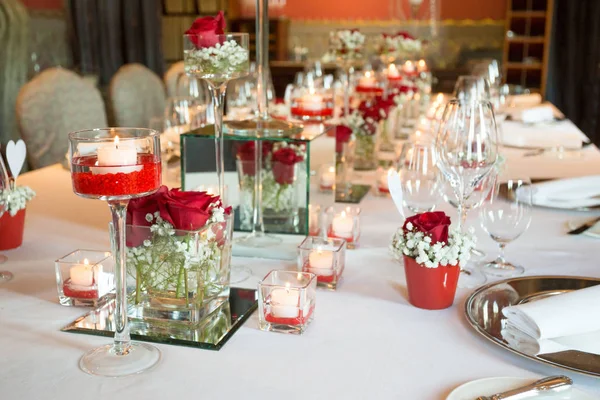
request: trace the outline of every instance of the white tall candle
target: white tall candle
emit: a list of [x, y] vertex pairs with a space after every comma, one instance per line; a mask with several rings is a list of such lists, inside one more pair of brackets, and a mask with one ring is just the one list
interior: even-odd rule
[[299, 291], [295, 290], [290, 290], [290, 284], [286, 283], [285, 289], [281, 288], [273, 289], [270, 295], [271, 313], [274, 317], [283, 318], [296, 318], [299, 314]]
[[335, 236], [343, 238], [353, 238], [353, 232], [354, 222], [352, 216], [347, 216], [345, 211], [341, 211], [340, 215], [335, 216], [332, 221], [332, 231]]
[[85, 259], [83, 264], [78, 264], [71, 267], [69, 273], [70, 277], [70, 281], [72, 285], [81, 286], [92, 286], [94, 281], [94, 274], [93, 267], [89, 265], [89, 260]]

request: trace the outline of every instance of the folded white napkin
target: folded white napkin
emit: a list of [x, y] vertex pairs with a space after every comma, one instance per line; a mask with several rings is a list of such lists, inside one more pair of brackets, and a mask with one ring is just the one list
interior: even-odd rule
[[510, 323], [506, 323], [501, 332], [502, 336], [511, 347], [529, 355], [548, 354], [570, 350], [574, 350], [596, 354], [600, 354], [600, 331], [596, 331], [575, 335], [566, 336], [550, 339], [543, 339], [537, 340], [521, 331]]
[[542, 100], [542, 96], [538, 93], [534, 93], [532, 94], [510, 95], [507, 99], [507, 104], [516, 107], [527, 106], [532, 107], [530, 106], [535, 106], [541, 104]]
[[536, 340], [549, 339], [592, 332], [600, 330], [600, 285], [595, 286], [549, 297], [543, 299], [505, 308], [501, 311], [507, 319], [507, 323], [513, 326], [520, 331]]
[[[562, 179], [539, 183], [532, 185], [532, 202], [534, 205], [558, 208], [569, 209], [585, 207], [591, 207], [600, 205], [600, 175], [589, 176], [574, 178]], [[525, 192], [517, 192], [517, 196], [526, 195]]]
[[530, 124], [554, 121], [555, 117], [554, 112], [554, 108], [549, 105], [541, 105], [539, 106], [522, 109], [520, 108], [515, 112], [510, 115], [514, 120], [519, 121]]
[[538, 148], [553, 148], [578, 149], [582, 147], [582, 143], [588, 139], [569, 119], [564, 121], [549, 124], [529, 126], [517, 121], [504, 121], [501, 126], [502, 138], [502, 143], [507, 146], [517, 147]]

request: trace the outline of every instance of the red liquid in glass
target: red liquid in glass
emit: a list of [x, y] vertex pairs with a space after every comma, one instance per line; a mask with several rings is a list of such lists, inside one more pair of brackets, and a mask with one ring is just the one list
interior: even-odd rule
[[142, 167], [139, 171], [98, 174], [93, 172], [92, 168], [100, 170], [102, 168], [117, 168], [120, 166], [100, 167], [97, 166], [97, 155], [77, 157], [73, 158], [72, 163], [72, 179], [74, 192], [82, 195], [102, 197], [136, 195], [144, 194], [157, 190], [161, 183], [161, 163], [157, 156], [150, 154], [138, 154], [137, 165], [123, 166], [123, 168]]

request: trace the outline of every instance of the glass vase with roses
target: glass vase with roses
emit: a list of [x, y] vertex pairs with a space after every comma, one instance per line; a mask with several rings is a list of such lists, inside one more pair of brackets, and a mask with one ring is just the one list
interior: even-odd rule
[[133, 319], [154, 320], [195, 325], [229, 299], [231, 241], [233, 218], [231, 207], [224, 207], [219, 197], [205, 192], [184, 192], [177, 189], [169, 190], [163, 185], [155, 194], [131, 201], [127, 214], [127, 271], [128, 275], [129, 315]]

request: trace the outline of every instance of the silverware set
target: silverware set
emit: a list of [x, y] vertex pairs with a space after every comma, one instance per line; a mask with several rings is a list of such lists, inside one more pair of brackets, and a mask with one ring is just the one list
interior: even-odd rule
[[525, 399], [539, 396], [545, 394], [552, 394], [565, 391], [570, 389], [573, 383], [571, 379], [565, 376], [552, 376], [550, 377], [544, 378], [528, 385], [515, 389], [495, 394], [491, 396], [481, 396], [476, 398], [475, 400], [484, 400]]

